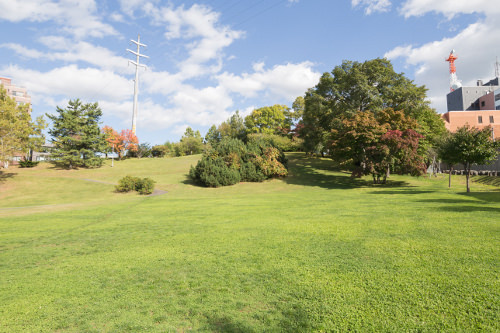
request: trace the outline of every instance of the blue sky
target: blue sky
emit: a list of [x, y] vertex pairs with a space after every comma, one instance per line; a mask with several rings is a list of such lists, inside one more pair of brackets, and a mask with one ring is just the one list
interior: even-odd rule
[[102, 125], [109, 125], [118, 130], [131, 127], [135, 67], [127, 63], [134, 58], [126, 49], [136, 47], [129, 42], [141, 33], [141, 41], [148, 46], [140, 51], [150, 59], [140, 59], [148, 68], [140, 71], [137, 133], [140, 141], [158, 144], [167, 141], [178, 141], [188, 125], [204, 134], [212, 124], [219, 124], [238, 109], [244, 116], [255, 108], [276, 104], [291, 105], [295, 98], [314, 86], [323, 72], [330, 71], [344, 59], [362, 61], [379, 57], [389, 57], [397, 72], [403, 72], [417, 83], [429, 87], [428, 95], [433, 107], [441, 113], [446, 111], [445, 96], [449, 89], [448, 65], [444, 60], [453, 48], [458, 54], [457, 75], [464, 85], [473, 85], [477, 79], [487, 80], [493, 77], [495, 57], [500, 54], [500, 6], [497, 0], [400, 0], [190, 0], [184, 1], [132, 0], [0, 0], [0, 76], [12, 78], [13, 83], [26, 87], [32, 95], [33, 116], [55, 112], [56, 106], [65, 107], [69, 99], [79, 98], [86, 102], [98, 101], [103, 111]]

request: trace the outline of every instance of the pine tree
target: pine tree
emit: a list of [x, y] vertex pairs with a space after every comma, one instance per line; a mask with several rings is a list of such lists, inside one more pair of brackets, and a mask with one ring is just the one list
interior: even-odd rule
[[80, 167], [101, 167], [103, 160], [95, 154], [106, 151], [107, 144], [105, 140], [105, 135], [101, 131], [99, 127], [99, 122], [102, 112], [97, 103], [90, 103], [84, 104], [78, 99], [74, 100], [70, 100], [66, 109], [57, 107], [57, 115], [46, 114], [53, 123], [53, 128], [49, 130], [49, 134], [53, 137], [52, 141], [55, 146], [54, 155], [58, 160], [59, 164], [69, 168]]

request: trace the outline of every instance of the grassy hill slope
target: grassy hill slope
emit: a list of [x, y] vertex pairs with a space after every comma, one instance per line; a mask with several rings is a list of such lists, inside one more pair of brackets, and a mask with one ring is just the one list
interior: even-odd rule
[[[330, 160], [305, 158], [302, 154], [290, 154], [290, 177], [256, 184], [244, 183], [225, 188], [211, 189], [193, 186], [186, 176], [190, 165], [196, 163], [198, 156], [169, 159], [126, 160], [94, 170], [57, 170], [46, 165], [31, 169], [12, 169], [0, 176], [0, 331], [115, 332], [173, 332], [196, 331], [241, 332], [284, 331], [295, 332], [363, 330], [368, 331], [498, 331], [500, 308], [498, 274], [500, 251], [500, 188], [474, 182], [471, 194], [466, 194], [462, 177], [453, 177], [453, 188], [448, 189], [446, 176], [431, 179], [393, 176], [388, 186], [372, 186], [368, 179], [354, 180], [347, 174], [330, 170]], [[153, 178], [166, 194], [158, 196], [113, 193], [113, 184], [126, 174]]]

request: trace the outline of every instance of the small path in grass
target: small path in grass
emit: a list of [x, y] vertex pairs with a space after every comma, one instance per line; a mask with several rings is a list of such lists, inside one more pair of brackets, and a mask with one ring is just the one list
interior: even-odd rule
[[83, 180], [91, 182], [106, 184], [113, 185], [118, 185], [115, 183], [109, 182], [97, 180], [89, 179], [81, 179]]

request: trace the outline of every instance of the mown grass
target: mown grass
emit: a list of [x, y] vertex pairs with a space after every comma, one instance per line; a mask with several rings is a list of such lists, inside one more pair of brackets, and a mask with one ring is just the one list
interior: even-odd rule
[[[347, 174], [332, 170], [330, 160], [305, 158], [302, 154], [290, 154], [290, 177], [257, 184], [246, 183], [224, 188], [210, 189], [193, 186], [185, 175], [197, 158], [127, 160], [95, 170], [64, 171], [41, 166], [34, 170], [12, 169], [13, 176], [0, 179], [0, 332], [46, 331], [67, 332], [172, 332], [195, 331], [240, 332], [387, 331], [499, 331], [500, 188], [482, 183], [473, 183], [471, 194], [466, 194], [462, 176], [453, 176], [451, 189], [447, 189], [447, 176], [429, 179], [393, 176], [387, 186], [373, 186], [368, 179], [354, 180]], [[167, 194], [152, 197], [114, 193], [113, 185], [82, 180], [91, 179], [113, 183], [127, 174], [153, 178]]]

